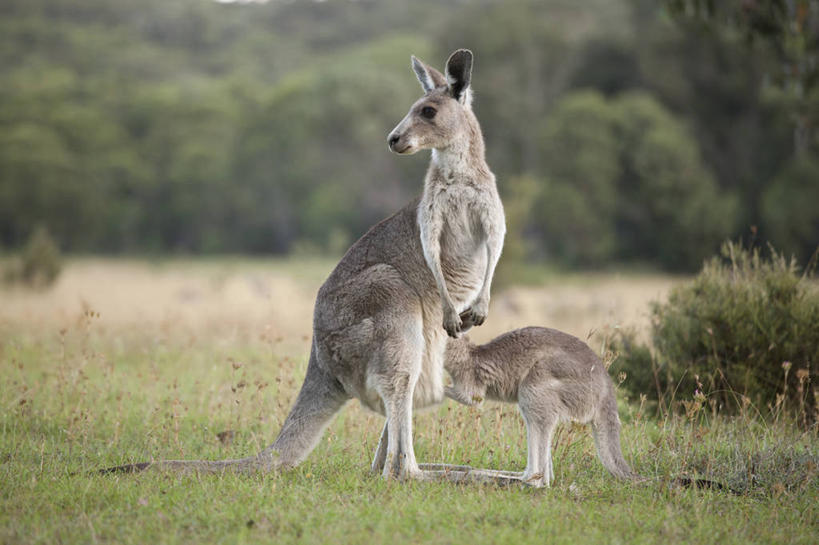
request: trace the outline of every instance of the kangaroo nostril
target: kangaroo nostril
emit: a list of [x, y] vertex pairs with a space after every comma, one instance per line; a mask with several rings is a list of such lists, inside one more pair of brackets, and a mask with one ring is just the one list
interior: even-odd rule
[[390, 148], [394, 147], [395, 144], [399, 141], [400, 137], [401, 136], [395, 135], [390, 135], [388, 138], [388, 144]]

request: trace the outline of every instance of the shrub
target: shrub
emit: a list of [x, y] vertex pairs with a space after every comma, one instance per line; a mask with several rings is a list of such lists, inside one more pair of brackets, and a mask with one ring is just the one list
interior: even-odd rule
[[14, 283], [19, 282], [33, 288], [42, 288], [52, 285], [56, 280], [62, 268], [62, 261], [60, 252], [55, 242], [45, 227], [39, 226], [31, 234], [20, 256], [13, 260], [4, 273], [4, 279], [8, 282]]
[[659, 376], [655, 374], [656, 364], [649, 346], [639, 340], [635, 330], [618, 328], [604, 339], [604, 345], [607, 351], [613, 355], [613, 361], [610, 370], [611, 376], [618, 376], [623, 372], [625, 375], [621, 385], [636, 398], [644, 394], [649, 398], [656, 399], [658, 395]]
[[[635, 380], [625, 382], [627, 387], [645, 388], [648, 381], [654, 381], [652, 367], [656, 368], [658, 381], [666, 396], [673, 398], [675, 390], [685, 394], [701, 389], [718, 410], [734, 411], [752, 402], [759, 408], [767, 406], [777, 413], [787, 406], [796, 410], [803, 420], [815, 419], [818, 392], [810, 380], [816, 373], [819, 360], [819, 289], [813, 277], [811, 265], [799, 275], [796, 263], [770, 248], [768, 257], [764, 257], [758, 248], [750, 250], [729, 241], [723, 245], [721, 256], [712, 258], [692, 282], [673, 289], [666, 302], [653, 304], [651, 312], [654, 361], [645, 368], [645, 346], [620, 344], [622, 365], [627, 366]], [[657, 390], [649, 388], [642, 392], [650, 394]]]

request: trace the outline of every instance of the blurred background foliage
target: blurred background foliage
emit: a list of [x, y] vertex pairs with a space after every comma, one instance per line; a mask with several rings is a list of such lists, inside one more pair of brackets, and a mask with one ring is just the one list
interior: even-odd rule
[[386, 151], [386, 136], [421, 92], [408, 64], [412, 53], [439, 67], [457, 46], [475, 51], [475, 109], [486, 135], [489, 162], [496, 174], [509, 217], [507, 260], [547, 261], [577, 267], [634, 262], [671, 270], [695, 270], [728, 237], [753, 232], [804, 261], [819, 244], [819, 89], [817, 85], [819, 0], [696, 1], [604, 0], [439, 1], [351, 0], [227, 3], [199, 0], [3, 0], [0, 13], [0, 247], [21, 249], [37, 227], [44, 224], [62, 250], [75, 253], [237, 253], [340, 252], [369, 227], [419, 193], [427, 157], [399, 158]]

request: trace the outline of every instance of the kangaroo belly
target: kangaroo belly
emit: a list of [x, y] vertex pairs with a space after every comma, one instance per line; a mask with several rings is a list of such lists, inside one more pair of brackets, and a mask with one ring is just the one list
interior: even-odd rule
[[463, 310], [475, 300], [483, 285], [485, 277], [488, 257], [484, 238], [481, 233], [477, 233], [466, 227], [462, 232], [458, 233], [451, 229], [442, 239], [441, 258], [442, 272], [447, 283], [447, 287], [454, 304], [459, 311]]
[[[424, 344], [421, 364], [413, 392], [413, 409], [420, 409], [438, 404], [443, 401], [444, 393], [443, 367], [445, 346], [447, 337], [445, 331], [438, 324], [440, 318], [435, 322], [436, 327], [425, 327], [423, 334]], [[356, 391], [355, 395], [364, 407], [383, 415], [385, 411], [382, 398], [379, 393], [379, 381], [384, 380], [383, 374], [378, 373], [371, 366], [368, 370], [361, 387]]]
[[[438, 404], [443, 400], [444, 394], [443, 372], [444, 356], [447, 336], [443, 328], [439, 326], [440, 319], [430, 324], [425, 324], [424, 333], [425, 345], [420, 374], [413, 393], [413, 408], [422, 408]], [[436, 309], [439, 303], [435, 300], [434, 304]]]

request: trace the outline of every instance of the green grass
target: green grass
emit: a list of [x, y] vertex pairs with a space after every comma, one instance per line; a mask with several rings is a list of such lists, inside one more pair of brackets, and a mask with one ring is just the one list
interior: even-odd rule
[[[691, 416], [658, 420], [635, 405], [622, 404], [624, 454], [638, 472], [652, 479], [642, 483], [623, 483], [608, 475], [597, 460], [588, 430], [578, 426], [562, 426], [555, 447], [556, 482], [550, 490], [386, 481], [367, 472], [383, 420], [351, 402], [339, 415], [306, 462], [291, 472], [261, 476], [148, 474], [112, 476], [88, 475], [95, 468], [155, 458], [219, 458], [241, 456], [258, 451], [274, 438], [297, 391], [305, 369], [308, 340], [297, 340], [296, 347], [251, 334], [221, 337], [209, 331], [196, 336], [172, 332], [163, 336], [103, 327], [105, 321], [83, 315], [64, 327], [0, 324], [0, 543], [207, 543], [211, 542], [408, 543], [815, 543], [819, 530], [819, 441], [814, 430], [805, 432], [783, 422], [767, 424], [750, 416], [732, 419], [715, 417], [702, 410]], [[513, 405], [490, 405], [477, 410], [448, 403], [415, 417], [415, 444], [417, 459], [521, 470], [527, 453], [522, 422]], [[675, 487], [672, 478], [683, 475], [706, 477], [733, 487], [740, 494]], [[222, 444], [216, 434], [234, 430], [233, 442]]]

